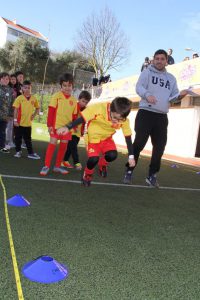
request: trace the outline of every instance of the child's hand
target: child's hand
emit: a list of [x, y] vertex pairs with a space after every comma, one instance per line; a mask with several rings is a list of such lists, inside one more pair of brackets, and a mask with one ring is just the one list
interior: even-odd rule
[[56, 132], [57, 132], [58, 135], [66, 135], [69, 131], [70, 130], [66, 127], [60, 127], [62, 128], [58, 128]]
[[135, 165], [135, 161], [134, 157], [132, 158], [129, 157], [128, 161], [129, 165], [129, 167], [134, 167]]
[[18, 122], [14, 120], [14, 123], [13, 123], [15, 127], [19, 127], [19, 123]]

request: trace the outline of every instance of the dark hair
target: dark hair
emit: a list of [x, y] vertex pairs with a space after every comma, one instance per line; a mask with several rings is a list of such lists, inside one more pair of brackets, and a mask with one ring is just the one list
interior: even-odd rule
[[157, 50], [154, 54], [154, 59], [156, 55], [163, 54], [166, 58], [167, 59], [168, 59], [168, 55], [166, 51], [162, 49]]
[[6, 72], [1, 72], [0, 75], [0, 79], [8, 76], [9, 78], [9, 74]]
[[74, 79], [73, 81], [73, 75], [69, 73], [65, 73], [61, 75], [59, 79], [59, 82], [61, 86], [63, 82], [68, 82], [72, 84], [73, 84]]
[[83, 98], [89, 102], [91, 99], [91, 95], [88, 91], [84, 90], [83, 90], [79, 95], [78, 99], [82, 99]]
[[31, 85], [31, 81], [27, 80], [26, 79], [23, 83], [23, 87], [25, 85]]
[[15, 77], [16, 79], [16, 74], [11, 74], [10, 77]]
[[115, 112], [119, 114], [124, 118], [126, 118], [129, 114], [131, 110], [132, 103], [128, 98], [124, 97], [116, 97], [111, 103], [110, 107], [110, 111], [113, 112]]
[[25, 74], [21, 71], [17, 71], [15, 74], [16, 78], [18, 75], [23, 75]]

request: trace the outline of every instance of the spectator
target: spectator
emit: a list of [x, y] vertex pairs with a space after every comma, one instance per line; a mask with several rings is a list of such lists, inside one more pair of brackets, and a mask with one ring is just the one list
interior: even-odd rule
[[9, 85], [9, 74], [3, 71], [0, 75], [0, 152], [5, 153], [9, 153], [9, 149], [5, 148], [6, 136], [6, 130], [8, 120], [13, 117], [13, 110], [12, 106], [14, 98], [13, 97], [13, 92]]
[[199, 57], [198, 53], [193, 53], [193, 54], [192, 58], [195, 59], [193, 58], [198, 58]]
[[22, 92], [23, 94], [17, 97], [13, 104], [14, 110], [14, 128], [15, 136], [16, 154], [14, 155], [16, 158], [20, 158], [22, 153], [21, 154], [22, 137], [24, 140], [27, 148], [28, 154], [28, 158], [33, 159], [40, 159], [39, 155], [35, 154], [33, 150], [31, 134], [32, 133], [32, 129], [31, 125], [33, 120], [38, 113], [39, 115], [39, 104], [37, 99], [32, 95], [31, 94], [31, 82], [26, 80], [23, 84], [22, 87]]
[[145, 57], [145, 59], [144, 63], [143, 63], [141, 68], [141, 72], [149, 66], [150, 62], [149, 57]]
[[23, 94], [22, 89], [24, 78], [24, 73], [22, 71], [18, 71], [15, 73], [17, 80], [16, 86], [17, 96], [18, 96]]
[[[9, 118], [7, 125], [6, 132], [6, 148], [9, 149], [15, 147], [15, 144], [13, 142], [13, 118]], [[10, 76], [10, 80], [9, 85], [12, 89], [13, 93], [13, 99], [16, 99], [17, 95], [17, 86], [16, 88], [17, 79], [15, 74], [11, 74]]]
[[168, 50], [168, 62], [167, 60], [168, 65], [176, 64], [175, 63], [173, 56], [172, 58], [172, 53], [173, 51], [170, 47]]

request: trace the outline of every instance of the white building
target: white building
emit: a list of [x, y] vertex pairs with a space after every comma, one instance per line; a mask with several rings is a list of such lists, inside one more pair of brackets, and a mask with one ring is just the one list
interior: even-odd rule
[[26, 38], [31, 37], [38, 39], [41, 43], [42, 46], [47, 47], [48, 45], [48, 39], [43, 35], [41, 33], [34, 30], [18, 24], [17, 25], [16, 20], [11, 21], [5, 18], [1, 17], [0, 18], [0, 47], [4, 47], [7, 41], [16, 42], [19, 37], [22, 37]]

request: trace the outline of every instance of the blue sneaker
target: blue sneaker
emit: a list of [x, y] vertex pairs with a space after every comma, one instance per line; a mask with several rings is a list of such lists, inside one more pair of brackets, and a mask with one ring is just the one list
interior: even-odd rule
[[157, 180], [156, 174], [151, 174], [153, 175], [149, 176], [146, 178], [146, 182], [149, 186], [153, 187], [157, 187], [158, 189], [159, 185], [159, 184]]

